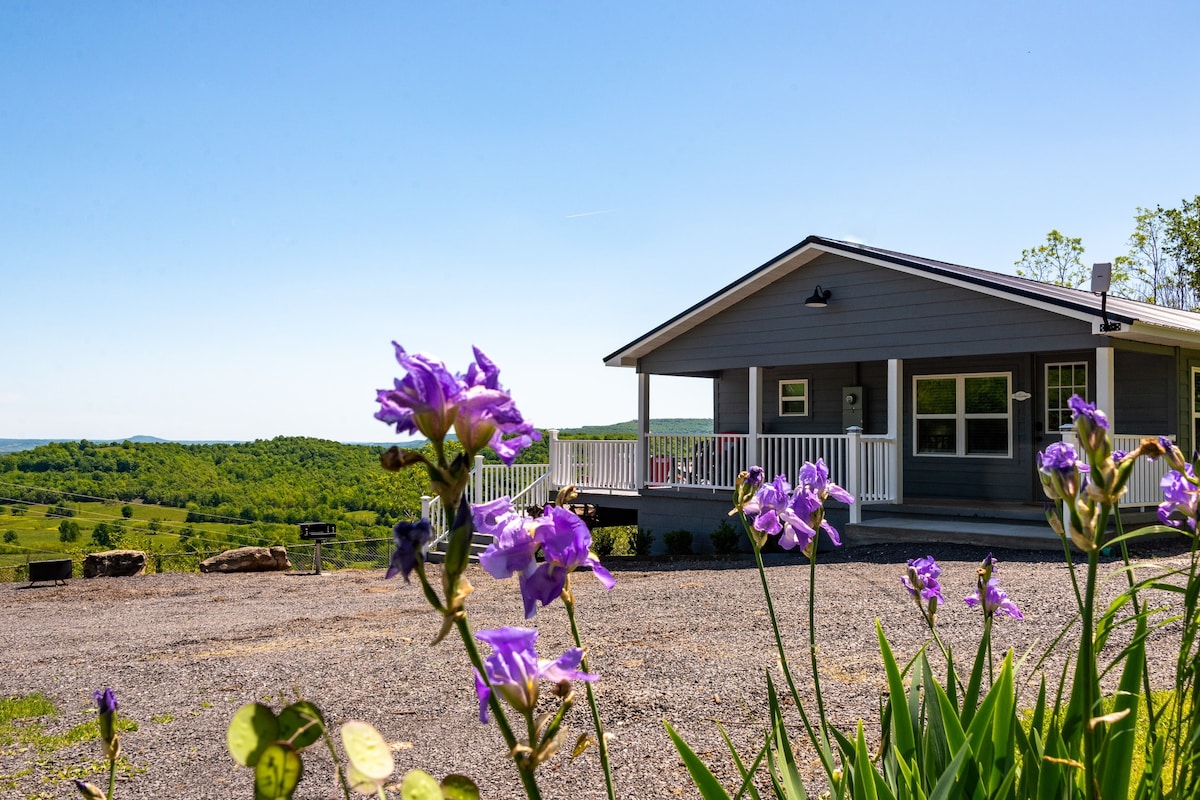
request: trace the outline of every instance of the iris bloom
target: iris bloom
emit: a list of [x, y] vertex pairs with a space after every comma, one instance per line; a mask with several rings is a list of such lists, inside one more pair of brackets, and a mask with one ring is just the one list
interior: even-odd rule
[[418, 559], [423, 557], [425, 550], [432, 538], [432, 533], [429, 521], [424, 519], [414, 523], [401, 521], [394, 526], [393, 533], [395, 546], [391, 556], [389, 567], [385, 575], [386, 580], [399, 574], [403, 575], [406, 584], [411, 573], [416, 566]]
[[[508, 497], [474, 507], [475, 530], [494, 536], [495, 540], [480, 556], [480, 563], [491, 576], [501, 579], [518, 574], [526, 618], [531, 618], [536, 612], [537, 604], [547, 605], [563, 593], [568, 574], [581, 567], [589, 567], [606, 590], [615, 587], [615, 579], [590, 549], [591, 536], [585, 522], [568, 509], [552, 506], [547, 507], [543, 516], [535, 520], [513, 511]], [[539, 564], [534, 557], [540, 546], [544, 560]]]
[[1086, 465], [1081, 463], [1074, 446], [1066, 442], [1056, 442], [1049, 445], [1046, 450], [1038, 453], [1037, 458], [1039, 477], [1045, 494], [1052, 500], [1060, 500], [1073, 498], [1078, 494], [1080, 487], [1080, 472], [1087, 469]]
[[476, 671], [476, 688], [479, 699], [479, 718], [482, 723], [488, 722], [488, 702], [493, 689], [517, 711], [526, 716], [530, 715], [537, 707], [540, 680], [545, 679], [554, 683], [577, 680], [594, 681], [599, 676], [578, 670], [584, 652], [579, 648], [572, 648], [553, 661], [538, 659], [535, 647], [537, 636], [537, 630], [513, 627], [479, 631], [476, 638], [490, 645], [493, 651], [484, 661], [486, 680]]
[[901, 582], [915, 600], [922, 606], [922, 602], [931, 603], [931, 610], [937, 607], [932, 605], [932, 600], [945, 604], [939, 580], [941, 569], [932, 556], [907, 560], [907, 574], [901, 577]]
[[1164, 496], [1164, 502], [1159, 506], [1157, 514], [1159, 520], [1166, 525], [1180, 529], [1186, 528], [1192, 532], [1196, 532], [1198, 499], [1200, 499], [1200, 488], [1196, 484], [1193, 469], [1190, 464], [1185, 464], [1183, 473], [1174, 470], [1167, 473], [1160, 481]]
[[470, 364], [465, 376], [457, 376], [449, 371], [443, 362], [422, 354], [409, 354], [397, 343], [393, 342], [397, 360], [407, 373], [404, 378], [395, 380], [393, 389], [378, 390], [377, 399], [381, 407], [374, 417], [395, 427], [398, 433], [421, 434], [433, 442], [442, 442], [453, 428], [467, 455], [472, 456], [487, 446], [491, 447], [505, 464], [511, 464], [519, 452], [541, 438], [531, 424], [526, 423], [507, 392], [499, 384], [499, 370], [478, 348], [474, 348], [475, 361]]
[[111, 761], [115, 761], [119, 753], [119, 746], [115, 720], [118, 703], [114, 692], [110, 687], [103, 690], [95, 690], [92, 696], [98, 707], [98, 722], [102, 747], [106, 757]]
[[978, 570], [977, 587], [975, 593], [964, 598], [964, 602], [971, 608], [981, 607], [986, 618], [990, 619], [998, 613], [1016, 619], [1023, 619], [1023, 615], [1017, 606], [999, 586], [993, 574], [997, 561], [990, 553], [983, 560]]
[[[751, 500], [744, 504], [743, 511], [752, 521], [751, 527], [760, 534], [779, 536], [779, 545], [789, 551], [798, 545], [805, 550], [816, 535], [807, 520], [811, 512], [811, 498], [804, 497], [807, 493], [802, 486], [794, 495], [785, 475], [780, 474], [770, 483], [764, 483]], [[796, 503], [799, 499], [802, 514], [797, 512]], [[765, 541], [764, 535], [759, 541], [760, 548]]]

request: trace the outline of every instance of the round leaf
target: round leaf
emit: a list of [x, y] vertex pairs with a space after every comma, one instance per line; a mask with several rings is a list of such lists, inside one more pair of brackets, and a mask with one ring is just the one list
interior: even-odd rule
[[423, 770], [414, 769], [406, 773], [403, 779], [401, 787], [401, 800], [442, 800], [443, 796], [442, 789], [434, 778]]
[[256, 800], [290, 800], [298, 784], [303, 772], [302, 762], [299, 755], [291, 746], [281, 742], [276, 742], [268, 745], [261, 754], [255, 767], [255, 792]]
[[296, 750], [303, 750], [320, 739], [324, 729], [323, 717], [315, 705], [307, 701], [300, 701], [287, 707], [281, 711], [278, 718], [279, 732], [278, 739], [289, 742]]
[[278, 738], [279, 726], [274, 712], [267, 706], [257, 703], [250, 703], [241, 707], [232, 718], [227, 733], [227, 746], [235, 761], [242, 766], [255, 766], [263, 750]]
[[374, 795], [378, 793], [386, 781], [377, 781], [364, 775], [351, 764], [346, 770], [346, 776], [351, 790], [358, 794], [369, 795]]
[[442, 792], [446, 800], [480, 800], [480, 795], [478, 787], [469, 777], [458, 774], [446, 775], [441, 784]]
[[390, 749], [381, 734], [370, 724], [359, 721], [349, 721], [341, 727], [342, 742], [351, 765], [365, 777], [378, 783], [386, 781], [393, 773], [395, 766]]

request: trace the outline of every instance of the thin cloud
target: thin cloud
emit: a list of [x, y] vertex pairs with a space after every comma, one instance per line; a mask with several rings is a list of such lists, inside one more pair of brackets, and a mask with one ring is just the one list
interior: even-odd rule
[[594, 211], [565, 215], [565, 219], [570, 219], [605, 214], [614, 213], [615, 210], [600, 210]]

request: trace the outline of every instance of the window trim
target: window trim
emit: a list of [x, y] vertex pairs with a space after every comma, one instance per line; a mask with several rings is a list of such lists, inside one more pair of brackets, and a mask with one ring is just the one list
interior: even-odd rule
[[[993, 372], [978, 372], [914, 375], [912, 381], [912, 456], [924, 458], [967, 458], [1014, 459], [1013, 435], [1014, 429], [1013, 401], [1012, 396], [1013, 374], [1010, 370]], [[966, 414], [965, 409], [965, 382], [967, 378], [1004, 377], [1007, 383], [1007, 407], [1004, 413], [982, 413]], [[1008, 448], [1006, 453], [967, 453], [967, 421], [972, 419], [1006, 419], [1008, 429], [1007, 442]], [[918, 383], [923, 380], [935, 380], [955, 379], [955, 414], [919, 414], [917, 408], [917, 397]], [[923, 452], [919, 450], [918, 426], [921, 419], [955, 419], [956, 453]]]
[[[1057, 428], [1052, 428], [1050, 424], [1051, 413], [1050, 402], [1051, 388], [1049, 384], [1049, 372], [1051, 367], [1063, 367], [1068, 366], [1075, 367], [1082, 366], [1084, 370], [1084, 379], [1083, 392], [1079, 395], [1087, 400], [1089, 395], [1088, 386], [1091, 377], [1089, 373], [1089, 363], [1085, 360], [1074, 360], [1076, 361], [1048, 362], [1044, 364], [1043, 375], [1043, 385], [1044, 401], [1043, 405], [1045, 434], [1058, 435], [1062, 432]], [[1069, 410], [1064, 408], [1055, 411]], [[1078, 388], [1072, 384], [1072, 388]]]
[[1200, 411], [1197, 410], [1197, 397], [1200, 396], [1196, 391], [1197, 381], [1197, 377], [1200, 376], [1200, 367], [1193, 366], [1190, 371], [1191, 377], [1190, 395], [1191, 409], [1192, 444], [1193, 448], [1200, 439], [1196, 438], [1200, 435]]
[[[807, 417], [811, 415], [810, 390], [810, 382], [808, 378], [802, 379], [779, 379], [778, 384], [778, 416], [783, 417]], [[804, 386], [804, 397], [784, 397], [784, 386], [800, 384]], [[788, 412], [784, 410], [785, 399], [790, 403], [803, 402], [804, 408], [803, 412]]]

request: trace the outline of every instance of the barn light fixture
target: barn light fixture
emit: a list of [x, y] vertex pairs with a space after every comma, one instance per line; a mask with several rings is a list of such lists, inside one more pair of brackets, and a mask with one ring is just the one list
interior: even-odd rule
[[828, 302], [832, 295], [832, 291], [824, 289], [818, 284], [813, 294], [805, 301], [804, 306], [811, 308], [821, 308], [826, 307]]

